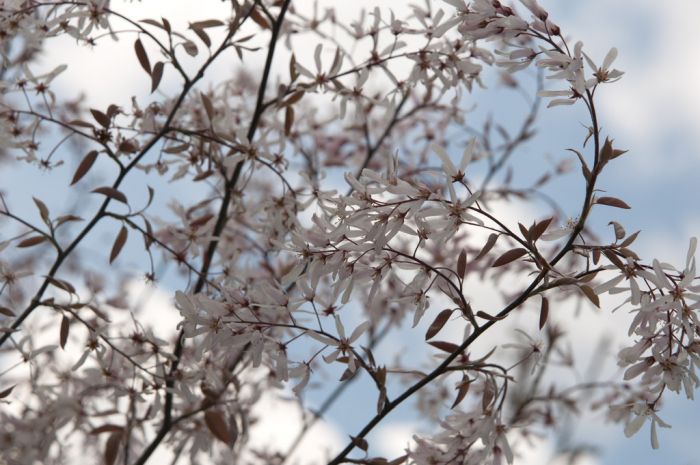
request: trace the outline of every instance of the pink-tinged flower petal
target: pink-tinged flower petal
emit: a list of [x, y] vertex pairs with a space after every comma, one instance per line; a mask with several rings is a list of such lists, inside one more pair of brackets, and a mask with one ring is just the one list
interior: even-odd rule
[[653, 262], [653, 268], [657, 279], [656, 284], [659, 288], [664, 287], [668, 289], [673, 289], [673, 287], [663, 271], [661, 264], [656, 258]]
[[544, 21], [547, 19], [548, 15], [547, 11], [538, 4], [536, 0], [520, 0], [523, 5], [529, 10], [531, 11], [534, 16]]
[[689, 246], [686, 259], [686, 268], [690, 267], [691, 261], [694, 261], [694, 257], [696, 252], [697, 246], [697, 242], [698, 242], [696, 237], [692, 237], [690, 240]]
[[90, 350], [85, 350], [77, 362], [71, 367], [71, 371], [75, 371], [79, 369], [85, 362], [87, 359], [90, 352]]
[[624, 430], [625, 436], [629, 438], [635, 434], [640, 430], [644, 423], [647, 417], [643, 414], [638, 414], [636, 418], [629, 422], [626, 426]]
[[444, 149], [440, 146], [436, 144], [431, 144], [431, 148], [438, 156], [441, 160], [443, 164], [443, 169], [447, 175], [451, 177], [457, 175], [457, 170]]
[[571, 233], [571, 229], [566, 227], [562, 228], [540, 235], [540, 239], [544, 241], [553, 241], [567, 236]]
[[321, 71], [322, 67], [321, 56], [322, 49], [322, 45], [318, 44], [315, 49], [314, 55], [314, 59], [317, 71]]
[[344, 327], [338, 315], [335, 315], [335, 323], [336, 329], [341, 340], [346, 338], [345, 333]]
[[365, 321], [365, 322], [361, 324], [357, 327], [355, 329], [348, 340], [348, 342], [352, 344], [353, 343], [362, 336], [363, 333], [369, 328], [371, 324], [369, 321]]
[[195, 308], [190, 299], [181, 291], [176, 291], [175, 299], [180, 308], [181, 312], [184, 316], [193, 316], [196, 312]]
[[337, 349], [332, 352], [332, 353], [328, 355], [324, 355], [323, 358], [326, 363], [331, 363], [335, 361], [341, 353], [342, 352], [338, 349]]
[[337, 346], [338, 342], [331, 338], [327, 336], [318, 333], [314, 331], [307, 331], [306, 334], [321, 343], [331, 346]]
[[656, 430], [656, 422], [652, 421], [651, 432], [651, 444], [653, 449], [658, 449], [659, 447], [659, 443]]
[[301, 379], [298, 384], [293, 387], [292, 390], [298, 397], [301, 392], [307, 385], [310, 379], [310, 370], [308, 365], [303, 365], [303, 374]]
[[615, 59], [617, 57], [618, 51], [614, 46], [608, 53], [604, 59], [602, 66], [603, 70], [607, 70]]
[[644, 360], [632, 366], [625, 371], [624, 376], [624, 380], [630, 380], [638, 376], [649, 368], [653, 363], [646, 360]]
[[575, 101], [574, 99], [556, 99], [552, 101], [548, 104], [547, 108], [550, 108], [555, 106], [568, 105], [572, 105], [576, 102]]
[[469, 163], [472, 161], [476, 147], [476, 138], [472, 138], [467, 146], [464, 151], [460, 164], [460, 172], [464, 172]]

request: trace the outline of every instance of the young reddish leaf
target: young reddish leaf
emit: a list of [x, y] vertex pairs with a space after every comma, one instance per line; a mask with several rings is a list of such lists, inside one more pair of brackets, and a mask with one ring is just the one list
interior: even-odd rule
[[112, 199], [123, 203], [128, 205], [127, 197], [120, 191], [116, 189], [109, 187], [100, 187], [93, 190], [92, 192], [101, 194], [106, 196]]
[[579, 159], [581, 166], [582, 172], [586, 181], [590, 182], [591, 177], [591, 173], [589, 168], [582, 154], [578, 151], [574, 149], [565, 149], [572, 152], [576, 154]]
[[109, 128], [110, 124], [110, 119], [107, 115], [100, 111], [95, 109], [90, 109], [90, 111], [94, 119], [102, 126], [106, 129]]
[[530, 232], [523, 224], [519, 222], [518, 225], [518, 226], [523, 237], [526, 241], [529, 241], [530, 239]]
[[615, 221], [611, 221], [607, 224], [613, 226], [616, 239], [616, 240], [620, 240], [624, 238], [626, 234], [626, 232], [623, 226], [617, 222]]
[[73, 285], [66, 281], [46, 275], [44, 278], [51, 284], [60, 289], [75, 295], [76, 291]]
[[546, 231], [552, 220], [552, 218], [548, 218], [536, 224], [531, 229], [531, 240], [534, 242], [538, 240], [545, 231]]
[[120, 444], [123, 435], [123, 431], [118, 431], [112, 433], [108, 438], [106, 442], [104, 456], [104, 461], [105, 465], [113, 465], [115, 462], [119, 452]]
[[350, 436], [351, 442], [355, 447], [357, 447], [366, 452], [368, 449], [369, 445], [366, 439]]
[[636, 232], [628, 236], [620, 245], [621, 247], [625, 248], [632, 244], [636, 239], [640, 232], [641, 231], [636, 231]]
[[379, 395], [377, 401], [377, 413], [381, 413], [384, 409], [387, 401], [387, 392], [385, 386], [380, 389]]
[[201, 172], [194, 176], [192, 180], [195, 182], [198, 182], [208, 178], [209, 177], [214, 174], [214, 170], [208, 170]]
[[498, 321], [502, 320], [507, 316], [501, 316], [499, 317], [488, 314], [486, 312], [482, 311], [477, 311], [476, 316], [489, 321]]
[[191, 41], [188, 40], [182, 43], [182, 44], [187, 54], [193, 57], [197, 56], [198, 52], [198, 49], [195, 43]]
[[171, 27], [170, 23], [165, 17], [161, 17], [161, 18], [163, 25], [164, 30], [169, 34], [170, 34], [172, 30]]
[[107, 432], [122, 432], [124, 428], [121, 426], [116, 425], [112, 424], [106, 424], [95, 428], [91, 430], [88, 434], [92, 435], [96, 435]]
[[215, 112], [214, 107], [209, 97], [205, 94], [201, 92], [200, 91], [200, 96], [207, 115], [209, 119], [209, 121], [213, 123], [214, 121], [215, 116]]
[[145, 218], [144, 217], [144, 222], [146, 229], [146, 235], [145, 233], [144, 238], [145, 250], [149, 250], [151, 245], [152, 245], [154, 238], [153, 229], [151, 223]]
[[601, 150], [601, 157], [600, 157], [602, 162], [605, 163], [613, 158], [613, 151], [612, 142], [610, 139], [606, 137], [603, 146]]
[[294, 53], [291, 54], [289, 65], [289, 70], [291, 81], [294, 82], [299, 75], [298, 71], [297, 70], [295, 57]]
[[453, 353], [459, 349], [459, 346], [455, 344], [444, 341], [430, 341], [432, 342], [427, 343], [436, 348], [449, 353]]
[[367, 357], [367, 360], [370, 366], [371, 367], [375, 367], [376, 365], [375, 359], [372, 352], [370, 348], [364, 346], [360, 346], [365, 353]]
[[64, 315], [61, 322], [60, 329], [60, 348], [64, 349], [69, 335], [70, 321], [68, 317]]
[[83, 219], [79, 217], [72, 215], [63, 215], [55, 219], [55, 224], [54, 229], [58, 228], [61, 225], [68, 222], [79, 221], [83, 221]]
[[482, 397], [482, 409], [484, 412], [488, 412], [491, 410], [489, 408], [491, 404], [495, 397], [495, 392], [496, 392], [495, 388], [490, 380], [487, 380], [484, 385]]
[[231, 439], [228, 425], [224, 418], [224, 415], [220, 411], [214, 410], [209, 410], [204, 413], [205, 422], [208, 428], [214, 436], [225, 444], [230, 445]]
[[139, 150], [139, 146], [138, 142], [133, 139], [122, 139], [118, 144], [118, 151], [127, 154], [131, 154], [135, 153]]
[[151, 19], [144, 19], [139, 21], [150, 25], [155, 26], [161, 29], [168, 30], [162, 24], [155, 20]]
[[155, 194], [155, 190], [150, 186], [147, 186], [148, 198], [146, 205], [144, 208], [144, 209], [149, 207], [151, 204], [153, 200]]
[[119, 232], [114, 241], [110, 255], [109, 261], [110, 265], [117, 257], [121, 251], [127, 239], [128, 235], [128, 231], [126, 227], [122, 226]]
[[494, 261], [494, 263], [490, 266], [495, 267], [499, 267], [508, 264], [527, 254], [527, 249], [523, 248], [515, 248], [506, 252]]
[[386, 382], [386, 377], [387, 371], [386, 366], [382, 366], [377, 369], [375, 374], [375, 378], [377, 382], [378, 382], [380, 386], [385, 386]]
[[499, 236], [495, 233], [493, 233], [489, 235], [489, 236], [486, 243], [485, 244], [482, 248], [478, 255], [474, 258], [474, 262], [478, 260], [484, 256], [492, 249], [496, 242]]
[[345, 381], [354, 377], [357, 373], [357, 371], [353, 371], [349, 368], [347, 368], [342, 374], [340, 378], [339, 377], [339, 381]]
[[169, 154], [171, 154], [181, 153], [187, 150], [191, 147], [191, 145], [187, 143], [181, 143], [183, 144], [178, 144], [173, 146], [165, 147], [162, 151]]
[[291, 132], [291, 130], [294, 122], [295, 114], [294, 110], [292, 106], [287, 106], [285, 109], [285, 117], [284, 134], [288, 137]]
[[600, 307], [600, 303], [599, 298], [591, 287], [587, 285], [580, 285], [579, 287], [584, 294], [596, 307]]
[[289, 106], [294, 104], [298, 102], [305, 95], [305, 91], [304, 90], [300, 90], [295, 92], [288, 98], [288, 99], [282, 102], [282, 106]]
[[389, 462], [388, 465], [399, 465], [404, 464], [407, 460], [409, 455], [405, 454]]
[[452, 309], [447, 309], [440, 312], [435, 319], [428, 329], [425, 335], [425, 340], [428, 340], [435, 336], [444, 326], [449, 319], [452, 314]]
[[42, 243], [46, 241], [48, 237], [44, 236], [33, 236], [22, 241], [17, 244], [18, 249], [19, 248], [26, 248], [34, 246]]
[[450, 409], [454, 409], [466, 396], [469, 390], [471, 384], [471, 380], [467, 376], [463, 376], [462, 381], [458, 384], [456, 388], [458, 391], [457, 396]]
[[2, 391], [0, 391], [0, 399], [4, 398], [10, 395], [13, 390], [15, 386], [15, 385], [12, 386]]
[[270, 29], [270, 25], [265, 17], [264, 17], [258, 12], [257, 8], [253, 8], [250, 13], [250, 16], [252, 20], [264, 29]]
[[138, 60], [143, 69], [150, 75], [151, 73], [151, 67], [149, 59], [141, 41], [140, 42], [140, 38], [137, 38], [134, 44], [135, 52]]
[[190, 28], [195, 29], [202, 29], [222, 26], [226, 24], [223, 21], [215, 19], [204, 20], [195, 22], [190, 24]]
[[69, 125], [94, 129], [94, 125], [90, 123], [77, 119], [69, 121], [68, 123]]
[[541, 306], [539, 320], [539, 329], [542, 329], [546, 323], [548, 317], [549, 309], [548, 299], [544, 296], [542, 297]]
[[611, 250], [607, 249], [606, 248], [603, 252], [603, 253], [606, 257], [612, 263], [622, 271], [626, 273], [626, 269], [625, 265], [621, 259]]
[[390, 462], [384, 457], [371, 457], [373, 458], [366, 459], [361, 463], [365, 463], [367, 465], [390, 465]]
[[595, 272], [589, 272], [583, 276], [582, 276], [577, 280], [581, 283], [586, 283], [590, 282], [594, 280], [598, 273], [598, 271], [593, 271]]
[[15, 317], [16, 315], [12, 310], [6, 307], [2, 306], [0, 306], [0, 314], [2, 314], [9, 317]]
[[33, 201], [34, 201], [40, 213], [40, 215], [45, 224], [49, 224], [49, 210], [45, 203], [39, 199], [33, 197]]
[[466, 250], [463, 249], [460, 253], [457, 263], [457, 273], [459, 277], [463, 279], [465, 275], [466, 271], [466, 263], [467, 265], [466, 259], [467, 257]]
[[640, 260], [640, 257], [633, 251], [627, 248], [623, 247], [622, 247], [617, 250], [624, 256], [624, 257], [633, 259], [634, 260]]
[[193, 31], [207, 47], [211, 47], [211, 40], [208, 35], [204, 30], [203, 28], [197, 27], [196, 28], [195, 24], [191, 24], [190, 27]]
[[162, 78], [163, 74], [164, 67], [164, 63], [159, 61], [153, 67], [151, 75], [152, 84], [151, 85], [151, 93], [153, 93], [158, 87]]
[[474, 315], [473, 309], [472, 308], [469, 302], [466, 302], [466, 305], [463, 305], [460, 301], [460, 310], [463, 315], [467, 318], [469, 319], [473, 319]]
[[107, 117], [111, 119], [122, 112], [122, 109], [118, 106], [114, 104], [110, 104], [107, 109], [106, 113]]
[[596, 265], [599, 263], [601, 255], [601, 251], [599, 248], [595, 248], [592, 250], [592, 254], [593, 264]]
[[76, 170], [71, 182], [70, 185], [74, 185], [87, 174], [93, 165], [97, 158], [98, 154], [97, 150], [93, 150], [88, 153], [83, 159]]
[[213, 217], [214, 219], [214, 214], [210, 213], [203, 215], [195, 219], [194, 219], [189, 223], [191, 228], [198, 228], [202, 226], [212, 219]]
[[625, 209], [630, 209], [631, 207], [623, 201], [617, 198], [613, 197], [600, 197], [595, 200], [595, 203], [598, 204], [610, 206]]
[[610, 160], [614, 159], [628, 152], [628, 150], [614, 149], [613, 148], [612, 155], [610, 156]]

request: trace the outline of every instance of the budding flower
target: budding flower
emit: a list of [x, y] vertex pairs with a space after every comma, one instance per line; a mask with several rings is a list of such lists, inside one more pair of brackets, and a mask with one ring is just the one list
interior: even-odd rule
[[443, 164], [442, 166], [444, 171], [453, 182], [460, 182], [464, 178], [466, 166], [473, 160], [476, 144], [476, 139], [472, 138], [469, 144], [465, 149], [461, 160], [459, 168], [455, 167], [445, 150], [441, 147], [435, 144], [430, 145], [432, 149], [441, 160]]
[[548, 17], [548, 12], [539, 5], [536, 0], [521, 0], [522, 4], [531, 11], [534, 16], [542, 21], [546, 21]]

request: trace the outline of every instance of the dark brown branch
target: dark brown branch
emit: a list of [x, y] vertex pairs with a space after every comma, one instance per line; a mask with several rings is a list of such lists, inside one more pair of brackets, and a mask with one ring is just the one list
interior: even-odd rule
[[[210, 242], [204, 257], [198, 279], [193, 289], [194, 294], [202, 291], [207, 280], [208, 272], [219, 242], [219, 237], [223, 230], [228, 219], [228, 210], [234, 190], [243, 168], [243, 160], [237, 164], [231, 177], [226, 183], [224, 195], [213, 233], [214, 239]], [[175, 358], [169, 371], [164, 407], [164, 415], [163, 422], [155, 437], [134, 464], [143, 465], [156, 449], [171, 429], [173, 424], [172, 417], [173, 398], [172, 389], [175, 383], [174, 375], [178, 369], [184, 346], [184, 334], [181, 330], [178, 336], [174, 353]], [[263, 102], [265, 91], [270, 74], [276, 44], [285, 14], [292, 0], [285, 0], [282, 6], [278, 18], [273, 27], [266, 63], [258, 92], [256, 108], [247, 135], [251, 142], [259, 125], [260, 118], [264, 109]], [[224, 44], [228, 41], [235, 31], [231, 31], [226, 37]], [[197, 75], [202, 77], [204, 69]], [[223, 44], [220, 50], [224, 48]]]

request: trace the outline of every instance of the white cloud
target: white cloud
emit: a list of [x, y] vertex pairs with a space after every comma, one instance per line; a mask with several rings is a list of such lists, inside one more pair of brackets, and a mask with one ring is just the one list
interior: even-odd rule
[[[55, 80], [53, 90], [58, 94], [72, 99], [84, 91], [88, 107], [104, 109], [110, 104], [128, 106], [132, 95], [150, 102], [150, 78], [138, 64], [133, 45], [137, 35], [134, 28], [120, 19], [113, 17], [109, 20], [114, 30], [119, 32], [117, 42], [106, 36], [98, 38], [96, 47], [85, 46], [66, 36], [48, 41], [42, 56], [42, 65], [50, 69], [60, 63], [69, 64], [68, 69]], [[159, 2], [120, 2], [113, 5], [114, 10], [136, 21], [147, 18], [159, 20], [164, 15], [176, 31], [187, 32], [189, 22], [212, 18], [227, 18], [231, 9], [226, 2], [214, 1], [193, 2], [186, 0], [170, 0], [166, 12]], [[234, 52], [231, 51], [213, 64], [208, 75], [215, 76], [218, 82], [223, 76], [232, 74], [233, 64], [239, 64]], [[166, 67], [163, 83], [158, 89], [170, 95], [179, 89], [182, 81], [171, 67]], [[178, 54], [186, 70], [193, 71], [198, 69], [194, 66], [207, 58], [205, 47], [201, 42], [197, 43], [200, 55], [195, 59], [190, 59], [183, 53]], [[142, 37], [142, 41], [152, 64], [163, 59], [149, 38]], [[209, 29], [214, 44], [219, 36], [218, 29]], [[146, 26], [150, 30], [158, 31], [156, 27]]]
[[413, 435], [417, 433], [419, 428], [417, 424], [413, 422], [389, 422], [380, 427], [370, 445], [376, 449], [378, 455], [386, 458], [390, 460], [398, 457], [406, 453], [405, 450], [411, 445]]
[[167, 290], [155, 285], [151, 285], [142, 280], [132, 279], [126, 285], [129, 307], [138, 311], [137, 319], [142, 324], [153, 329], [161, 337], [167, 337], [175, 334], [177, 324], [182, 320], [179, 311], [174, 305], [174, 291]]
[[[279, 451], [283, 453], [289, 449], [302, 425], [312, 417], [311, 412], [304, 412], [295, 400], [282, 400], [266, 393], [255, 407], [253, 414], [259, 416], [259, 421], [253, 425], [247, 450], [264, 447], [269, 450]], [[317, 464], [324, 464], [345, 445], [340, 433], [335, 426], [324, 420], [319, 420], [310, 428], [297, 448], [287, 463], [292, 465], [297, 463], [306, 465]]]
[[621, 81], [602, 88], [597, 100], [602, 124], [613, 136], [625, 141], [637, 153], [635, 169], [642, 175], [671, 174], [680, 167], [697, 162], [697, 157], [689, 157], [681, 153], [671, 153], [666, 147], [670, 138], [679, 140], [688, 153], [700, 153], [700, 141], [695, 126], [700, 117], [700, 67], [694, 58], [700, 35], [696, 20], [700, 13], [700, 3], [688, 0], [677, 1], [667, 8], [652, 0], [622, 0], [615, 2], [596, 0], [577, 5], [549, 3], [544, 5], [552, 10], [555, 21], [559, 18], [562, 27], [573, 41], [580, 40], [584, 41], [584, 49], [596, 62], [600, 62], [610, 48], [616, 45], [621, 52], [614, 66], [626, 72]]

